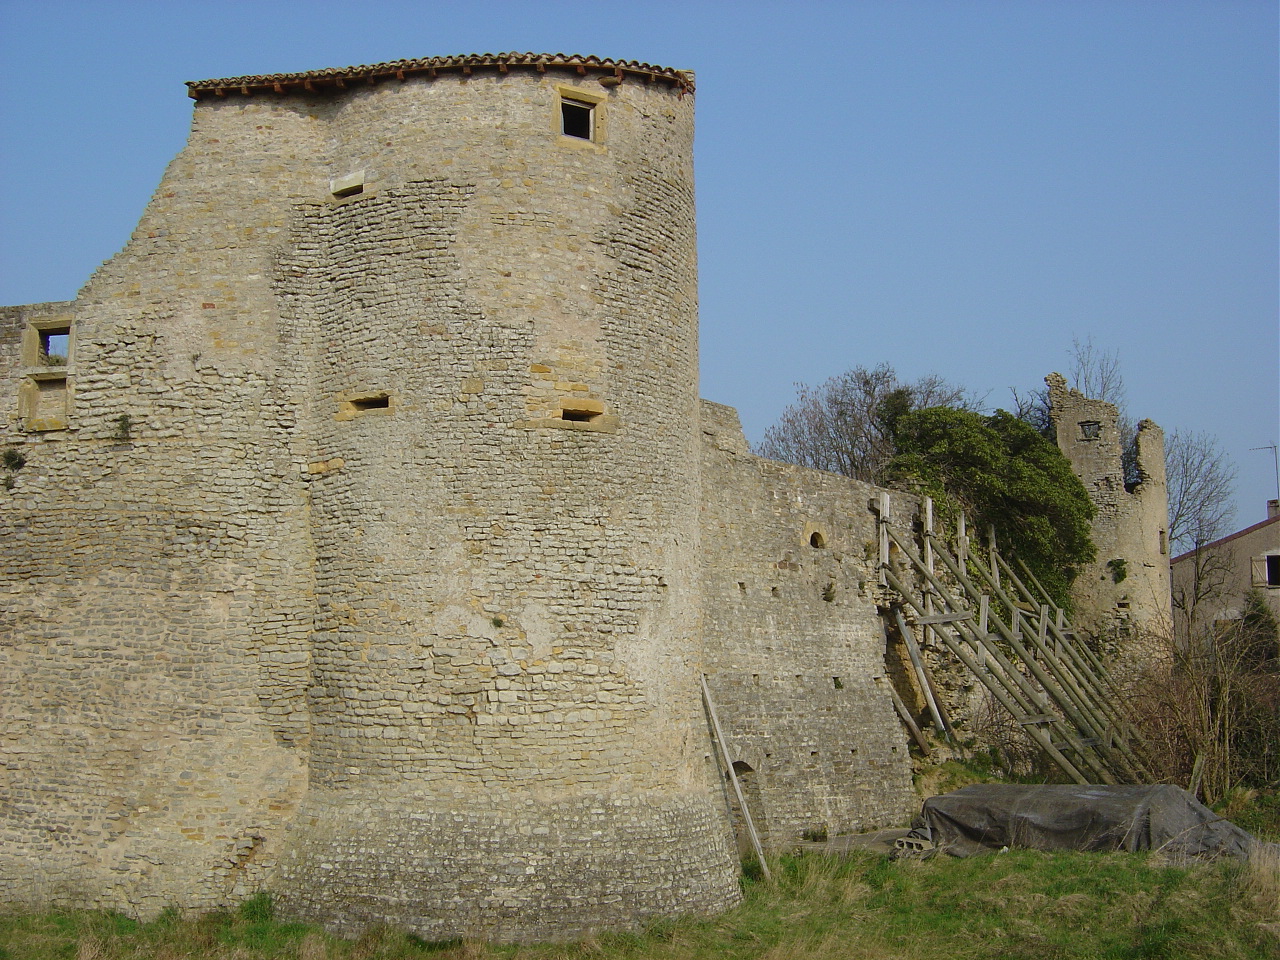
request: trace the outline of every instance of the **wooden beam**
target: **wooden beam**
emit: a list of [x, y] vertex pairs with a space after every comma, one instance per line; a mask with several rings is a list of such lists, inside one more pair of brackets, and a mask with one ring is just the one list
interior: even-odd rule
[[715, 735], [723, 761], [728, 771], [747, 830], [763, 874], [767, 881], [771, 880], [770, 871], [754, 823], [751, 813], [747, 805], [731, 759], [705, 675], [701, 675], [700, 680], [704, 701], [712, 722]]
[[933, 687], [924, 665], [921, 652], [910, 627], [903, 615], [901, 609], [894, 609], [896, 622], [907, 649], [923, 694], [934, 721], [935, 727], [944, 738], [949, 738], [949, 725], [944, 721], [940, 707], [934, 694]]
[[[1018, 706], [1011, 698], [1008, 691], [998, 682], [990, 672], [978, 670], [975, 662], [961, 644], [953, 643], [948, 635], [944, 634], [943, 641], [965, 664], [1010, 714], [1015, 716], [1019, 714]], [[1041, 728], [1037, 726], [1027, 728], [1028, 732], [1062, 770], [1079, 784], [1086, 784], [1090, 782], [1066, 756], [1054, 744]], [[904, 587], [892, 572], [887, 572], [887, 577], [892, 585], [914, 606], [916, 605], [904, 591]]]
[[942, 624], [970, 620], [974, 618], [973, 611], [953, 611], [945, 613], [924, 615], [916, 618], [917, 623], [922, 625], [927, 624]]

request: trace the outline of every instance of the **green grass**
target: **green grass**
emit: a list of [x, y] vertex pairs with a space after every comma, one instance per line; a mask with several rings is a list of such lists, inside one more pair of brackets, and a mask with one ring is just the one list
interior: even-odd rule
[[1280, 952], [1280, 860], [1260, 868], [1223, 863], [1173, 866], [1140, 854], [1050, 854], [1015, 851], [972, 858], [891, 861], [869, 853], [840, 859], [808, 854], [774, 860], [774, 881], [744, 880], [744, 902], [738, 909], [710, 920], [682, 919], [654, 924], [642, 933], [601, 935], [559, 945], [494, 946], [479, 942], [426, 943], [402, 932], [377, 928], [356, 941], [338, 941], [309, 926], [275, 921], [268, 896], [259, 895], [236, 909], [187, 919], [172, 911], [147, 924], [104, 912], [55, 912], [37, 915], [0, 915], [0, 958], [94, 960], [213, 958], [217, 960], [390, 960], [394, 958], [435, 958], [439, 960], [712, 960], [829, 960], [897, 958], [916, 960], [1073, 960], [1136, 960], [1140, 958], [1276, 958]]
[[1214, 810], [1257, 838], [1275, 843], [1280, 843], [1280, 790], [1236, 789], [1212, 806]]

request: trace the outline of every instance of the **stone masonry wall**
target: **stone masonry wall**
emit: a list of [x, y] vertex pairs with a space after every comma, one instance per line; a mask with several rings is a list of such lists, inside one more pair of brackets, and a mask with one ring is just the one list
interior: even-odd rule
[[[907, 741], [888, 694], [884, 636], [876, 607], [878, 553], [875, 516], [868, 507], [879, 491], [874, 487], [831, 474], [761, 459], [749, 454], [735, 410], [705, 401], [702, 408], [704, 505], [703, 510], [704, 590], [709, 682], [743, 779], [753, 816], [766, 844], [776, 849], [814, 833], [851, 832], [904, 822], [915, 809]], [[914, 498], [894, 494], [894, 520], [908, 525], [917, 506]]]
[[[126, 250], [100, 269], [63, 315], [72, 332], [63, 415], [24, 409], [22, 390], [50, 370], [18, 356], [18, 391], [7, 394], [4, 443], [20, 449], [27, 462], [0, 501], [0, 588], [8, 617], [0, 643], [5, 763], [0, 768], [0, 897], [27, 902], [95, 904], [151, 914], [174, 902], [206, 908], [246, 896], [268, 876], [285, 827], [306, 787], [307, 722], [304, 703], [311, 614], [311, 561], [292, 388], [277, 368], [270, 311], [270, 256], [262, 241], [280, 234], [289, 207], [284, 163], [277, 150], [251, 150], [262, 130], [244, 115], [224, 130], [208, 132], [211, 153], [197, 175], [187, 153], [174, 161]], [[269, 143], [296, 147], [303, 166], [311, 143], [296, 129], [275, 131]], [[26, 330], [6, 329], [9, 341], [29, 339], [31, 317]]]
[[[94, 276], [75, 303], [6, 312], [3, 327], [10, 417], [4, 438], [28, 458], [1, 496], [6, 627], [0, 650], [4, 703], [0, 899], [112, 906], [147, 915], [170, 903], [203, 909], [271, 885], [283, 910], [352, 934], [371, 922], [397, 922], [428, 936], [558, 937], [674, 912], [714, 912], [737, 900], [736, 862], [697, 687], [703, 656], [691, 97], [665, 84], [599, 85], [566, 70], [359, 86], [342, 94], [211, 98], [197, 103], [189, 145], [172, 164], [128, 246]], [[74, 345], [65, 376], [24, 363], [38, 315], [65, 310]], [[596, 136], [588, 142], [560, 135], [560, 99], [567, 89], [596, 104]], [[335, 182], [361, 188], [339, 198]]]
[[1047, 376], [1050, 396], [1050, 410], [1058, 445], [1087, 490], [1097, 510], [1091, 532], [1098, 551], [1097, 560], [1082, 571], [1073, 586], [1075, 610], [1071, 621], [1087, 634], [1121, 642], [1144, 632], [1167, 632], [1171, 627], [1170, 580], [1167, 529], [1167, 493], [1162, 430], [1149, 419], [1137, 424], [1137, 465], [1141, 481], [1126, 488], [1116, 406], [1095, 400], [1069, 388], [1061, 374]]

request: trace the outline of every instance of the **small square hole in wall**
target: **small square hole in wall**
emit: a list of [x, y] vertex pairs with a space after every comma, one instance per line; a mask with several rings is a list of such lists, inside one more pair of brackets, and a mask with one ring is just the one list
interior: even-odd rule
[[594, 139], [595, 116], [595, 105], [593, 104], [568, 98], [561, 98], [561, 132], [566, 136], [589, 141]]
[[1099, 439], [1101, 426], [1100, 422], [1094, 421], [1079, 421], [1080, 435], [1080, 439], [1085, 440], [1095, 440]]

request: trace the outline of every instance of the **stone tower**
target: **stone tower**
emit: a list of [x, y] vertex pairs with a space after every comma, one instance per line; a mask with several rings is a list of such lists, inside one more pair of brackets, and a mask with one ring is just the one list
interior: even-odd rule
[[[554, 937], [671, 912], [713, 912], [736, 900], [736, 853], [708, 751], [701, 703], [696, 261], [692, 153], [693, 76], [633, 62], [512, 53], [192, 83], [194, 126], [125, 249], [100, 269], [75, 302], [6, 310], [2, 322], [28, 355], [4, 358], [22, 405], [4, 428], [26, 455], [0, 538], [11, 644], [2, 649], [8, 792], [19, 799], [0, 837], [20, 858], [0, 869], [0, 893], [11, 899], [102, 903], [147, 912], [171, 902], [215, 906], [269, 882], [285, 912], [350, 933], [373, 921], [405, 925], [426, 936]], [[25, 774], [51, 763], [66, 771], [27, 790]], [[46, 355], [67, 338], [61, 366]]]
[[1089, 634], [1122, 644], [1139, 635], [1165, 634], [1171, 627], [1170, 573], [1167, 528], [1168, 495], [1165, 472], [1163, 432], [1151, 419], [1139, 422], [1135, 442], [1136, 482], [1126, 483], [1116, 405], [1089, 398], [1069, 387], [1061, 373], [1047, 376], [1051, 417], [1057, 443], [1085, 487], [1097, 510], [1091, 533], [1098, 552], [1096, 561], [1081, 571], [1072, 589], [1076, 607], [1072, 620]]

